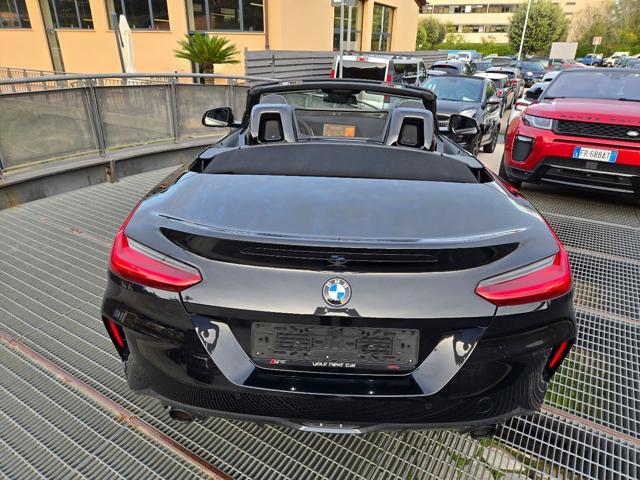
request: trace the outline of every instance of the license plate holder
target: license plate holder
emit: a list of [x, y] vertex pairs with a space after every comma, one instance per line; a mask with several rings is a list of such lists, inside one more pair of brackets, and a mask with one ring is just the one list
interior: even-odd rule
[[591, 160], [610, 163], [615, 163], [617, 159], [618, 154], [617, 150], [595, 148], [575, 146], [573, 154], [573, 158], [587, 160]]
[[365, 327], [350, 327], [289, 324], [270, 322], [253, 322], [251, 329], [251, 356], [254, 363], [260, 367], [273, 369], [307, 371], [329, 371], [359, 373], [371, 372], [386, 373], [405, 373], [415, 369], [418, 358], [420, 333], [418, 329], [400, 329]]

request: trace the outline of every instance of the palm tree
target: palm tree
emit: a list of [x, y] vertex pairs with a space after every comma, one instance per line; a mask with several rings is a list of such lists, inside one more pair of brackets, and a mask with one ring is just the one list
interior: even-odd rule
[[206, 34], [195, 33], [192, 35], [184, 35], [187, 38], [177, 41], [181, 48], [180, 50], [174, 50], [176, 57], [188, 60], [199, 65], [200, 73], [213, 74], [215, 64], [236, 64], [240, 62], [234, 57], [240, 53], [232, 42], [226, 38], [217, 36], [210, 36]]

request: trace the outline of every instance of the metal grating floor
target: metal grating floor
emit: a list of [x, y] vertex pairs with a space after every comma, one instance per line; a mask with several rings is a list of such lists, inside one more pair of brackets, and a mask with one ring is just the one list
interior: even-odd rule
[[[536, 415], [512, 420], [493, 439], [480, 442], [452, 432], [419, 431], [348, 436], [323, 435], [219, 419], [184, 426], [171, 421], [154, 401], [130, 393], [123, 379], [120, 365], [99, 321], [99, 304], [103, 290], [108, 252], [114, 231], [142, 194], [170, 172], [166, 170], [129, 177], [116, 184], [102, 184], [0, 211], [0, 329], [152, 425], [233, 478], [354, 479], [498, 479], [555, 478], [640, 479], [640, 207], [540, 189], [525, 192], [550, 221], [568, 247], [576, 279], [576, 304], [579, 314], [579, 342], [550, 387], [544, 411]], [[9, 478], [155, 478], [191, 478], [204, 474], [170, 450], [145, 437], [26, 358], [3, 346], [0, 350], [0, 475]]]

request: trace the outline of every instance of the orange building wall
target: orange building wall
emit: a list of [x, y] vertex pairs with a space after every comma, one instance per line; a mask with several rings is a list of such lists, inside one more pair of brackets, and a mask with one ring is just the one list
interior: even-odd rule
[[32, 28], [30, 29], [8, 29], [4, 28], [0, 29], [0, 67], [16, 67], [30, 69], [51, 71], [53, 69], [44, 29], [42, 27], [43, 23], [38, 0], [26, 0], [26, 5], [28, 10]]
[[[268, 0], [269, 45], [272, 50], [310, 50], [323, 51], [332, 50], [333, 40], [333, 8], [328, 0]], [[58, 29], [57, 34], [66, 71], [77, 73], [113, 73], [121, 71], [114, 32], [109, 29], [105, 0], [90, 0], [94, 30]], [[170, 31], [132, 30], [135, 70], [139, 72], [192, 71], [189, 62], [176, 58], [172, 50], [178, 48], [177, 42], [188, 32], [185, 0], [167, 0], [170, 24]], [[31, 69], [52, 70], [51, 62], [38, 0], [26, 0], [32, 25], [32, 29], [0, 29], [0, 66]], [[418, 18], [418, 7], [414, 0], [381, 0], [377, 3], [395, 7], [392, 41], [392, 49], [401, 51], [414, 50]], [[251, 50], [263, 50], [265, 46], [265, 34], [249, 32], [211, 32], [230, 39], [238, 47], [240, 64], [216, 66], [216, 73], [244, 74], [243, 56], [245, 48]], [[374, 0], [366, 0], [364, 4], [363, 51], [370, 48], [371, 28]]]

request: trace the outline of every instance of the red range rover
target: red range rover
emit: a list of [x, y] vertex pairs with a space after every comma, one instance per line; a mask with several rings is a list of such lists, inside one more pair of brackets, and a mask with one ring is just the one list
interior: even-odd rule
[[543, 92], [541, 97], [508, 125], [505, 142], [505, 150], [500, 168], [500, 175], [518, 188], [522, 182], [547, 182], [611, 192], [630, 194], [640, 197], [640, 71], [629, 69], [583, 69], [563, 70]]

